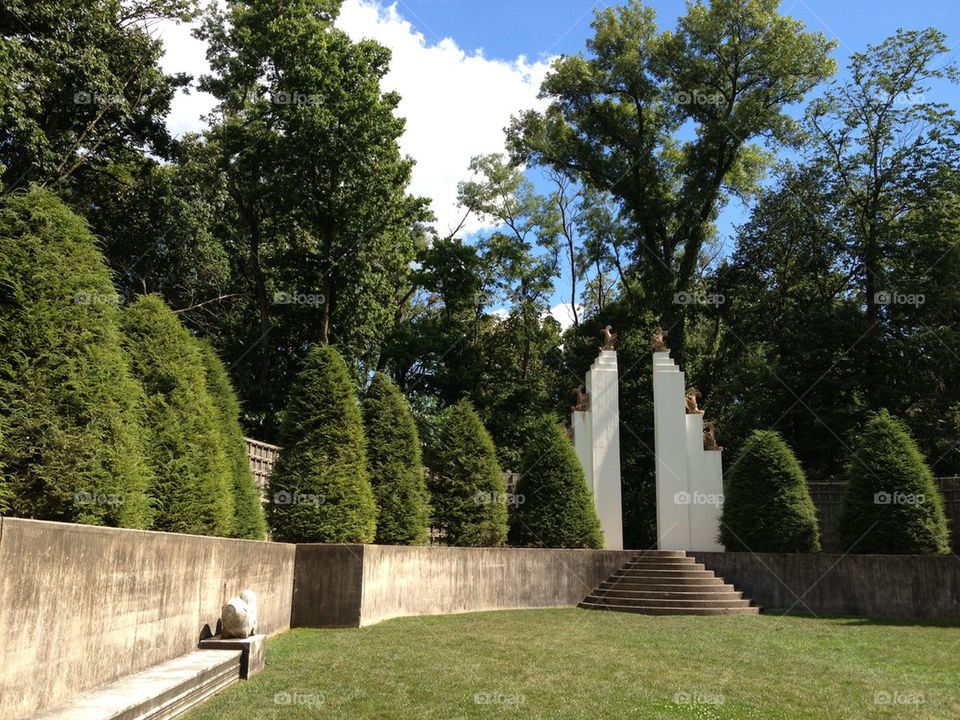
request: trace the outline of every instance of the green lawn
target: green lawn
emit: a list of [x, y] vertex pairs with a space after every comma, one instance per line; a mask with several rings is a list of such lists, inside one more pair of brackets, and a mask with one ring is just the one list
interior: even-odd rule
[[266, 669], [251, 682], [236, 684], [188, 716], [188, 720], [268, 720], [273, 718], [434, 719], [505, 717], [542, 718], [755, 718], [759, 720], [895, 717], [960, 719], [960, 625], [906, 624], [769, 615], [726, 617], [655, 617], [574, 609], [495, 612], [441, 617], [402, 618], [355, 630], [292, 630], [268, 643]]

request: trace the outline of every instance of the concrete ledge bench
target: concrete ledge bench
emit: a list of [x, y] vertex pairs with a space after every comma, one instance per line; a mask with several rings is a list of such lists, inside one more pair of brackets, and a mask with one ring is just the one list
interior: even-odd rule
[[196, 651], [123, 678], [100, 688], [80, 694], [68, 704], [36, 716], [36, 720], [170, 720], [190, 710], [224, 688], [240, 680], [242, 650], [205, 649]]

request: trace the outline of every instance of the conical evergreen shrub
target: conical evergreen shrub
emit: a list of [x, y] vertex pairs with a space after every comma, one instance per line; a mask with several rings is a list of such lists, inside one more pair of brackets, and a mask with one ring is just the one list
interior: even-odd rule
[[[10, 482], [3, 472], [3, 465], [0, 463], [0, 515], [7, 514], [12, 496], [12, 488]], [[3, 439], [4, 435], [3, 426], [3, 420], [0, 416], [0, 458], [3, 458]]]
[[728, 551], [794, 553], [818, 552], [821, 548], [819, 524], [803, 471], [791, 449], [778, 432], [755, 430], [747, 439], [727, 475], [727, 487], [721, 519], [720, 541]]
[[523, 457], [520, 478], [515, 489], [515, 495], [508, 504], [512, 511], [510, 518], [510, 545], [535, 547], [574, 548], [603, 548], [603, 536], [600, 524], [583, 470], [572, 444], [563, 429], [552, 419], [534, 432]]
[[949, 552], [949, 537], [942, 499], [931, 472], [915, 442], [904, 425], [884, 410], [869, 419], [845, 468], [846, 489], [841, 520], [841, 544], [847, 552], [883, 554], [936, 554]]
[[368, 473], [378, 508], [376, 542], [380, 544], [413, 544], [424, 543], [428, 540], [429, 520], [428, 496], [417, 428], [408, 404], [400, 390], [385, 373], [377, 373], [372, 380], [363, 404], [364, 425], [366, 432]]
[[205, 367], [207, 386], [215, 408], [231, 474], [234, 502], [234, 513], [231, 536], [238, 538], [263, 540], [266, 532], [266, 523], [259, 490], [255, 483], [245, 440], [240, 422], [240, 403], [230, 381], [227, 370], [211, 345], [205, 341], [199, 341]]
[[495, 449], [489, 434], [471, 404], [464, 399], [444, 411], [436, 435], [432, 439], [427, 460], [429, 470], [428, 487], [431, 493], [432, 524], [445, 534], [445, 542], [451, 545], [466, 546], [494, 546], [503, 544], [507, 534], [507, 508], [502, 499], [505, 493], [502, 473], [497, 463]]
[[0, 456], [7, 513], [22, 517], [136, 528], [149, 527], [151, 515], [146, 491], [153, 477], [145, 455], [148, 439], [137, 413], [142, 395], [123, 349], [117, 295], [107, 266], [87, 225], [49, 191], [37, 189], [7, 198], [0, 209], [0, 414], [3, 418], [4, 436]]
[[274, 540], [289, 542], [368, 543], [374, 540], [376, 529], [376, 504], [367, 474], [365, 445], [361, 413], [347, 367], [337, 350], [328, 345], [317, 345], [310, 349], [292, 389], [281, 429], [282, 452], [270, 480], [268, 495], [268, 520]]
[[134, 375], [140, 380], [146, 394], [145, 415], [151, 438], [149, 453], [156, 475], [150, 494], [156, 507], [155, 529], [172, 532], [225, 536], [231, 534], [234, 511], [233, 481], [217, 412], [208, 390], [204, 359], [199, 344], [158, 295], [147, 295], [139, 298], [125, 310], [124, 319], [127, 347], [133, 362]]

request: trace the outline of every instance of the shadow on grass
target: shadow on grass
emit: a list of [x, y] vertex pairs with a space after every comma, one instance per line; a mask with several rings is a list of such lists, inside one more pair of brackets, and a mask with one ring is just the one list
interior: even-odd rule
[[859, 626], [871, 625], [880, 626], [922, 626], [952, 628], [960, 628], [960, 620], [922, 619], [887, 617], [866, 618], [829, 615], [815, 615], [807, 612], [797, 611], [787, 611], [782, 609], [764, 608], [762, 615], [796, 618], [801, 619], [834, 621], [840, 624]]

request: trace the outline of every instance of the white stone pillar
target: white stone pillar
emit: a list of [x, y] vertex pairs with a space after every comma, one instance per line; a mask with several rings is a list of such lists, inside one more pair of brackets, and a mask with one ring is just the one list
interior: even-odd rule
[[594, 495], [592, 440], [592, 426], [589, 410], [585, 411], [572, 411], [571, 426], [573, 431], [575, 451], [583, 469], [590, 492]]
[[688, 479], [686, 418], [684, 406], [685, 376], [667, 352], [653, 352], [653, 367], [657, 522], [658, 548], [668, 550], [690, 550], [690, 519], [687, 505], [680, 502], [690, 491]]
[[593, 463], [592, 468], [594, 502], [604, 535], [604, 549], [623, 550], [619, 428], [619, 393], [617, 355], [614, 350], [602, 350], [586, 377], [586, 386], [590, 399], [590, 416]]
[[721, 452], [703, 450], [703, 414], [686, 414], [685, 405], [685, 376], [667, 352], [654, 352], [653, 359], [658, 545], [659, 549], [674, 549], [708, 551], [724, 551], [718, 540], [723, 497]]

